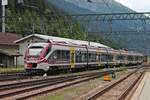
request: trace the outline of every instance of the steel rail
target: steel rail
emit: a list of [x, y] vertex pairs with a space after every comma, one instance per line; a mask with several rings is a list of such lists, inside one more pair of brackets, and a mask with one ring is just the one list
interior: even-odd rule
[[[4, 98], [9, 96], [18, 95], [21, 93], [29, 92], [30, 92], [34, 90], [41, 89], [39, 88], [44, 88], [49, 86], [53, 86], [56, 88], [54, 88], [50, 90], [48, 90], [48, 91], [52, 91], [58, 89], [68, 86], [79, 83], [85, 81], [87, 81], [91, 79], [97, 78], [104, 75], [106, 72], [109, 73], [113, 72], [111, 71], [105, 71], [103, 72], [94, 74], [93, 73], [91, 77], [91, 74], [87, 75], [85, 75], [78, 77], [77, 76], [73, 77], [68, 77], [70, 78], [65, 77], [65, 78], [60, 80], [48, 82], [46, 80], [45, 83], [41, 84], [41, 83], [34, 85], [36, 86], [32, 86], [24, 88], [23, 88], [19, 90], [7, 93], [2, 94], [1, 92], [0, 97], [0, 98]], [[39, 94], [47, 92], [47, 91], [42, 91], [39, 93], [33, 94], [32, 92], [31, 94], [27, 93], [29, 94], [28, 96], [20, 97], [18, 98], [21, 99], [26, 98]], [[56, 87], [54, 86], [62, 83], [68, 82], [69, 81], [75, 81], [75, 82], [70, 82], [72, 83], [68, 84], [67, 83], [59, 87]], [[76, 82], [77, 79], [81, 79], [80, 80]]]
[[[109, 85], [101, 90], [97, 92], [94, 94], [93, 94], [86, 99], [89, 100], [95, 100], [100, 97], [104, 94], [111, 90], [112, 89], [114, 89], [112, 88], [118, 85], [122, 82], [130, 77], [134, 74], [138, 72], [138, 70], [135, 71], [131, 73], [119, 80], [110, 85]], [[119, 97], [117, 97], [118, 99], [116, 100], [124, 100], [126, 96], [127, 96], [129, 92], [133, 87], [140, 79], [144, 73], [143, 71], [141, 74], [140, 72], [140, 74], [133, 82], [133, 84], [132, 82], [128, 88], [127, 86], [127, 89], [121, 93]]]

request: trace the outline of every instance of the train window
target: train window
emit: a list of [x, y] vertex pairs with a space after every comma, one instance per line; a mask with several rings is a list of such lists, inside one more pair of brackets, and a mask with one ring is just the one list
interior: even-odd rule
[[77, 63], [83, 62], [84, 60], [84, 54], [80, 51], [76, 51], [75, 54], [75, 58]]
[[139, 56], [139, 60], [140, 62], [143, 58]]
[[113, 55], [107, 55], [107, 60], [110, 62], [114, 61], [113, 60]]
[[97, 55], [96, 54], [92, 54], [92, 62], [96, 62], [96, 59]]
[[101, 54], [100, 57], [101, 62], [107, 62], [107, 55], [105, 54]]
[[82, 55], [76, 52], [76, 57], [75, 55], [76, 59], [77, 64], [78, 62], [82, 62]]
[[46, 51], [44, 56], [45, 56], [51, 51], [51, 47], [48, 47]]
[[138, 61], [142, 60], [141, 59], [140, 55], [139, 57], [138, 55]]
[[55, 54], [57, 54], [55, 50], [48, 59], [52, 60], [57, 59], [57, 55]]
[[68, 51], [63, 50], [62, 52], [61, 50], [61, 54], [59, 55], [61, 55], [60, 59], [70, 59], [70, 52]]
[[84, 52], [80, 52], [80, 54], [77, 50], [76, 52], [75, 57], [77, 63], [86, 62], [87, 58], [87, 54]]
[[122, 55], [118, 56], [117, 55], [116, 60], [125, 60], [125, 56], [120, 56]]
[[140, 60], [138, 55], [136, 58], [137, 62], [138, 61]]
[[100, 54], [97, 55], [97, 60], [100, 61]]
[[138, 56], [135, 56], [135, 61], [138, 61]]
[[145, 58], [141, 56], [140, 59], [141, 60], [143, 60]]
[[81, 57], [82, 61], [82, 62], [86, 62], [86, 53], [82, 53], [82, 59]]
[[133, 61], [134, 59], [134, 57], [133, 56], [129, 56], [127, 57], [128, 61]]
[[82, 62], [86, 62], [87, 60], [87, 55], [88, 54], [84, 53], [82, 55]]
[[100, 61], [100, 55], [98, 53], [96, 56], [96, 61]]
[[61, 50], [57, 50], [55, 51], [54, 51], [50, 58], [51, 59], [64, 60], [69, 60], [70, 58], [70, 51]]
[[96, 62], [96, 57], [98, 56], [94, 53], [89, 53], [88, 61], [91, 62]]
[[70, 51], [66, 51], [66, 55], [65, 53], [66, 59], [70, 59]]

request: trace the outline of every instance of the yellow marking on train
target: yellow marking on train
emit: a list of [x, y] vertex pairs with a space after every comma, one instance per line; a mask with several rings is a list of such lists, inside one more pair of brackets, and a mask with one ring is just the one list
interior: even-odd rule
[[[96, 50], [96, 54], [99, 55], [101, 55], [100, 54], [100, 49], [98, 47]], [[100, 66], [101, 66], [100, 60], [99, 62], [99, 56], [98, 56], [97, 60], [98, 59], [97, 63], [99, 67]]]
[[71, 68], [74, 68], [75, 66], [75, 48], [74, 47], [70, 47], [70, 62]]

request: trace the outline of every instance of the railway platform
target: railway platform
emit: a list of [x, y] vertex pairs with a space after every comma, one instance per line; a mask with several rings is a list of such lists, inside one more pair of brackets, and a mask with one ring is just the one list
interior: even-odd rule
[[146, 72], [146, 73], [139, 85], [133, 95], [130, 100], [150, 100], [150, 72]]

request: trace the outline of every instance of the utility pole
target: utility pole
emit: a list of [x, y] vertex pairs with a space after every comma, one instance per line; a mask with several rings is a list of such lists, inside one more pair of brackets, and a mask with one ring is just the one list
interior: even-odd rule
[[8, 0], [1, 0], [2, 10], [2, 32], [5, 33], [5, 6], [8, 5]]
[[6, 6], [2, 5], [2, 32], [5, 33], [5, 7]]

